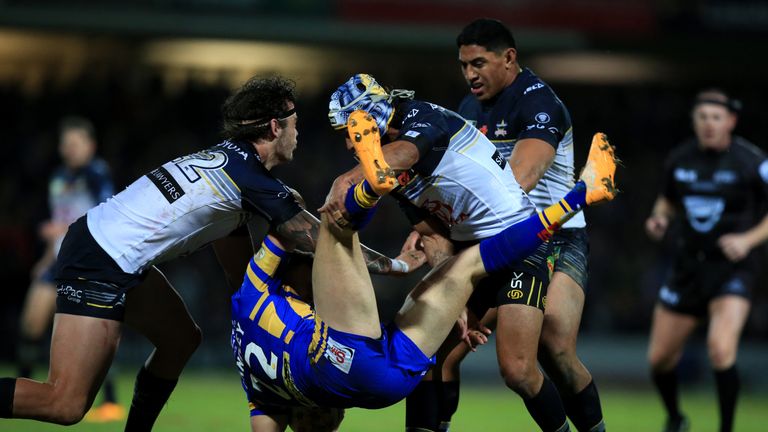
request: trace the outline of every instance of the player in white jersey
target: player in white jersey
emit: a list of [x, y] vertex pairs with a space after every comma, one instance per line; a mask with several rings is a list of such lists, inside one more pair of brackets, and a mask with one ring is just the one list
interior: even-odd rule
[[[62, 424], [76, 424], [90, 406], [117, 349], [123, 322], [148, 338], [156, 347], [137, 376], [134, 395], [126, 426], [127, 431], [149, 431], [173, 389], [184, 366], [201, 341], [201, 333], [178, 294], [154, 265], [194, 251], [244, 225], [254, 215], [267, 219], [273, 231], [302, 250], [313, 250], [319, 222], [299, 205], [290, 189], [270, 174], [271, 167], [291, 161], [297, 142], [293, 83], [280, 78], [255, 79], [249, 81], [226, 101], [222, 109], [225, 141], [208, 149], [175, 159], [141, 177], [126, 189], [73, 223], [63, 242], [56, 275], [58, 298], [48, 380], [44, 383], [21, 378], [0, 378], [0, 417], [27, 418]], [[392, 270], [392, 260], [379, 256], [368, 259], [368, 267], [384, 271]], [[233, 264], [243, 268], [248, 257]]]
[[[329, 115], [333, 126], [342, 125], [350, 110], [359, 108], [370, 112], [392, 141], [382, 147], [383, 157], [398, 174], [399, 185], [392, 194], [401, 199], [417, 232], [423, 236], [452, 238], [454, 244], [436, 240], [429, 243], [445, 245], [427, 252], [433, 267], [452, 254], [454, 245], [458, 248], [467, 247], [466, 241], [476, 241], [494, 234], [501, 228], [513, 224], [533, 210], [533, 206], [514, 178], [506, 160], [486, 137], [456, 114], [434, 104], [411, 100], [412, 92], [400, 90], [386, 91], [367, 75], [357, 75], [340, 87], [331, 99]], [[543, 313], [553, 245], [550, 241], [508, 273], [489, 278], [482, 282], [496, 286], [497, 290], [479, 290], [490, 295], [474, 296], [470, 303], [471, 309], [482, 312], [490, 306], [502, 306], [509, 324], [499, 347], [499, 361], [502, 372], [512, 371], [527, 379], [519, 384], [528, 396], [529, 409], [545, 430], [555, 430], [568, 426], [555, 386], [546, 379], [536, 366], [537, 348]], [[344, 214], [342, 205], [344, 188], [357, 181], [362, 174], [361, 168], [356, 168], [337, 179], [331, 201], [321, 208], [343, 222]], [[531, 331], [532, 337], [519, 337], [515, 332], [521, 326]], [[541, 406], [559, 405], [559, 413], [553, 416]], [[592, 145], [603, 139], [600, 133]]]
[[[457, 112], [471, 122], [491, 140], [509, 163], [516, 178], [539, 210], [561, 199], [574, 184], [574, 153], [573, 130], [568, 110], [550, 86], [528, 69], [519, 67], [513, 35], [501, 22], [490, 19], [478, 19], [466, 26], [456, 40], [462, 72], [471, 91], [460, 104]], [[552, 239], [551, 279], [546, 289], [546, 307], [543, 314], [533, 310], [523, 310], [529, 318], [522, 323], [516, 305], [500, 305], [487, 313], [483, 323], [497, 329], [497, 353], [505, 383], [523, 398], [531, 415], [545, 431], [564, 423], [566, 413], [578, 430], [596, 432], [604, 429], [600, 400], [592, 376], [576, 354], [576, 344], [587, 284], [589, 246], [584, 215], [579, 214], [567, 223]], [[471, 348], [463, 344], [456, 347], [444, 364], [439, 385], [425, 383], [424, 395], [410, 398], [407, 412], [408, 422], [438, 430], [448, 429], [451, 417], [458, 407], [459, 389], [459, 364]], [[438, 412], [439, 418], [421, 420], [423, 413]], [[548, 374], [543, 375], [536, 366], [537, 349], [539, 360]], [[557, 386], [557, 393], [552, 388], [549, 379]], [[484, 339], [485, 334], [472, 332]], [[558, 419], [550, 424], [548, 419]]]

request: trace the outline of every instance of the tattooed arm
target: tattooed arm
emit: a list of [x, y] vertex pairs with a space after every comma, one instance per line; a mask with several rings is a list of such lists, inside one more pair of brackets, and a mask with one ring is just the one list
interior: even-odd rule
[[[296, 249], [306, 252], [314, 252], [320, 224], [320, 220], [304, 209], [295, 216], [277, 227], [277, 232], [282, 241], [288, 242]], [[424, 255], [413, 251], [403, 252], [394, 260], [362, 244], [361, 248], [367, 267], [371, 273], [380, 274], [406, 274], [419, 268], [425, 261]]]

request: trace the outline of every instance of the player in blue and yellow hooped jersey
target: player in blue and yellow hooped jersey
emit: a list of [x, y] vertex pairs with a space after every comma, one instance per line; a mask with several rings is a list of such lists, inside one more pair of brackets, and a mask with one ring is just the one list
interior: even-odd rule
[[[289, 410], [293, 407], [347, 408], [352, 407], [381, 408], [395, 403], [409, 394], [434, 362], [434, 355], [451, 329], [478, 281], [487, 274], [505, 271], [536, 248], [546, 238], [589, 203], [612, 199], [616, 192], [607, 188], [615, 168], [612, 148], [607, 145], [596, 151], [585, 171], [589, 175], [558, 203], [508, 228], [453, 257], [425, 277], [411, 292], [393, 322], [386, 326], [380, 322], [372, 283], [361, 252], [357, 231], [366, 224], [380, 197], [374, 187], [376, 175], [349, 189], [345, 203], [346, 217], [333, 220], [331, 214], [323, 213], [311, 270], [305, 255], [291, 256], [278, 237], [267, 237], [249, 265], [242, 287], [232, 298], [232, 347], [251, 409], [251, 425], [254, 432], [278, 432], [284, 430], [289, 421]], [[359, 156], [367, 147], [379, 147], [374, 119], [358, 110], [350, 121], [349, 133], [364, 142], [355, 148]], [[379, 166], [386, 173], [389, 167], [368, 158], [362, 163]], [[425, 257], [422, 251], [414, 251], [423, 263]], [[334, 430], [337, 425], [330, 425], [327, 430]]]

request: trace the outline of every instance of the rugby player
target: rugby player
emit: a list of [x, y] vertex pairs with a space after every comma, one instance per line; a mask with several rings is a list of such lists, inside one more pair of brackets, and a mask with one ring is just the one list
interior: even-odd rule
[[[155, 348], [137, 375], [133, 399], [126, 425], [126, 431], [149, 431], [173, 389], [184, 366], [201, 341], [201, 333], [176, 291], [155, 266], [196, 250], [227, 235], [256, 216], [268, 220], [273, 230], [302, 250], [313, 251], [319, 222], [297, 203], [290, 189], [272, 175], [270, 169], [291, 160], [297, 143], [294, 84], [278, 77], [263, 79], [253, 78], [227, 99], [222, 108], [224, 141], [208, 149], [177, 158], [153, 170], [104, 203], [92, 209], [71, 225], [62, 245], [58, 259], [56, 279], [58, 295], [48, 380], [44, 383], [22, 378], [0, 378], [0, 417], [27, 418], [67, 425], [77, 423], [90, 406], [116, 351], [124, 323], [148, 338]], [[366, 251], [369, 268], [385, 272], [392, 270], [392, 259]]]
[[[61, 120], [59, 130], [59, 153], [63, 163], [53, 173], [49, 182], [48, 198], [51, 215], [50, 219], [41, 225], [40, 234], [46, 245], [45, 253], [33, 269], [33, 281], [28, 290], [22, 312], [20, 326], [21, 332], [18, 351], [19, 377], [32, 377], [32, 365], [41, 358], [42, 340], [52, 321], [56, 306], [56, 287], [54, 281], [54, 267], [59, 248], [69, 225], [91, 208], [113, 195], [114, 188], [108, 165], [104, 160], [96, 157], [96, 138], [93, 124], [87, 118], [68, 116]], [[85, 419], [99, 422], [123, 420], [125, 416], [125, 409], [116, 403], [116, 393], [113, 380], [107, 375], [103, 388], [104, 402], [89, 412]]]
[[758, 263], [752, 251], [768, 239], [768, 216], [764, 213], [768, 200], [768, 161], [764, 152], [745, 139], [733, 134], [740, 105], [721, 90], [712, 89], [699, 92], [694, 100], [692, 119], [695, 136], [671, 151], [664, 168], [663, 187], [645, 224], [648, 235], [655, 240], [662, 239], [673, 219], [678, 219], [682, 225], [677, 242], [678, 248], [671, 275], [660, 289], [653, 316], [648, 356], [653, 379], [668, 415], [664, 431], [672, 432], [689, 430], [690, 421], [679, 409], [676, 370], [686, 341], [700, 322], [709, 319], [707, 339], [709, 359], [714, 373], [719, 403], [721, 432], [732, 431], [739, 385], [736, 361], [739, 342], [751, 305], [751, 295]]
[[[515, 179], [507, 160], [488, 138], [457, 114], [437, 105], [412, 99], [414, 92], [403, 90], [386, 91], [368, 75], [356, 75], [339, 88], [331, 99], [329, 116], [334, 127], [340, 128], [345, 115], [352, 109], [361, 108], [371, 113], [391, 141], [382, 147], [383, 156], [397, 174], [399, 184], [392, 193], [401, 203], [416, 231], [422, 236], [433, 237], [430, 243], [444, 247], [432, 247], [427, 252], [429, 263], [434, 266], [452, 254], [451, 244], [437, 239], [448, 236], [458, 250], [494, 234], [535, 212], [535, 207]], [[525, 390], [527, 408], [544, 431], [556, 431], [568, 425], [556, 387], [537, 370], [536, 353], [543, 314], [548, 276], [547, 261], [553, 251], [553, 242], [540, 244], [538, 251], [505, 274], [498, 274], [482, 282], [494, 286], [496, 290], [479, 290], [470, 303], [472, 309], [487, 309], [489, 305], [505, 305], [504, 311], [511, 311], [509, 321], [518, 325], [501, 327], [499, 354], [502, 369], [508, 382]], [[338, 178], [334, 184], [331, 201], [322, 208], [336, 219], [343, 218], [343, 190], [361, 179], [362, 167], [356, 167]], [[409, 410], [416, 415], [408, 419], [417, 429], [436, 430], [435, 415], [425, 412]], [[595, 134], [593, 146], [600, 145], [605, 135]], [[526, 330], [526, 337], [506, 335]], [[417, 391], [417, 397], [430, 400], [428, 395], [420, 396], [424, 387]], [[561, 119], [565, 112], [561, 110], [551, 113]]]
[[[577, 356], [576, 344], [587, 284], [588, 241], [583, 214], [578, 214], [552, 238], [553, 249], [547, 255], [539, 253], [525, 259], [535, 267], [532, 272], [546, 275], [541, 292], [547, 303], [539, 309], [524, 304], [492, 303], [482, 325], [497, 328], [496, 346], [499, 366], [506, 385], [522, 397], [532, 417], [541, 425], [541, 416], [563, 420], [567, 414], [578, 431], [598, 432], [605, 430], [598, 392], [589, 372]], [[509, 29], [498, 20], [478, 19], [467, 25], [456, 38], [461, 69], [471, 91], [459, 106], [458, 113], [486, 135], [508, 162], [517, 181], [539, 211], [562, 198], [574, 184], [574, 146], [571, 121], [568, 110], [552, 89], [529, 69], [523, 69], [518, 62], [515, 39]], [[472, 348], [466, 344], [458, 344], [446, 358], [439, 376], [442, 381], [426, 380], [407, 400], [406, 427], [446, 431], [458, 406], [460, 362]], [[551, 378], [561, 397], [537, 397]], [[543, 349], [537, 357], [548, 374], [543, 376], [536, 363], [539, 343]], [[552, 267], [553, 273], [548, 276], [548, 266]]]
[[[314, 259], [302, 254], [292, 254], [290, 242], [281, 242], [280, 235], [268, 236], [250, 263], [241, 290], [232, 297], [232, 347], [251, 409], [251, 424], [253, 432], [280, 432], [291, 422], [289, 408], [298, 406], [340, 409], [352, 407], [381, 408], [395, 403], [410, 393], [434, 362], [434, 355], [450, 331], [478, 281], [489, 273], [505, 272], [532, 251], [586, 205], [612, 199], [615, 194], [612, 178], [615, 165], [612, 147], [604, 141], [594, 147], [580, 182], [558, 203], [531, 215], [445, 261], [424, 278], [411, 292], [392, 323], [384, 326], [379, 320], [373, 286], [360, 251], [357, 231], [367, 223], [381, 195], [389, 193], [396, 180], [381, 151], [379, 140], [380, 122], [364, 111], [358, 110], [347, 115], [349, 140], [363, 166], [365, 180], [349, 188], [345, 196], [343, 219], [333, 220], [329, 212], [324, 211]], [[343, 415], [336, 414], [337, 423], [318, 430], [334, 430]]]

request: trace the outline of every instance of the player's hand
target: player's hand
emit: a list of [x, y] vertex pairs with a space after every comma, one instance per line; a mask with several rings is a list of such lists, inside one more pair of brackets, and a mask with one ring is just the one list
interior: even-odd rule
[[648, 235], [652, 240], [656, 241], [660, 241], [664, 236], [667, 230], [669, 223], [669, 219], [667, 216], [660, 214], [653, 214], [645, 221], [645, 228]]
[[48, 242], [51, 242], [56, 240], [62, 236], [65, 235], [68, 229], [69, 225], [63, 223], [51, 221], [46, 221], [41, 224], [39, 230], [39, 234], [42, 239]]
[[747, 235], [733, 233], [731, 234], [725, 234], [718, 239], [718, 244], [725, 256], [732, 262], [738, 262], [745, 258], [751, 250], [752, 246]]
[[424, 246], [421, 240], [421, 235], [416, 231], [412, 231], [407, 238], [401, 248], [400, 254], [404, 253], [417, 250], [422, 252], [424, 250]]
[[345, 226], [348, 221], [349, 217], [346, 211], [345, 204], [346, 195], [349, 188], [356, 184], [353, 177], [349, 172], [336, 178], [326, 198], [325, 204], [317, 210], [321, 213], [328, 213], [335, 224], [339, 227]]
[[492, 331], [481, 323], [474, 314], [469, 309], [465, 307], [457, 321], [457, 327], [460, 339], [469, 347], [472, 352], [476, 351], [477, 347], [488, 342], [488, 335], [490, 335]]
[[403, 275], [408, 274], [414, 271], [419, 268], [427, 262], [426, 254], [422, 251], [418, 250], [411, 250], [403, 252], [398, 256], [394, 259], [400, 261], [406, 265], [407, 269], [404, 271], [398, 271], [392, 270], [387, 274], [394, 275]]

